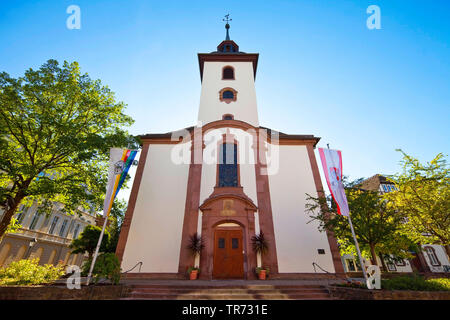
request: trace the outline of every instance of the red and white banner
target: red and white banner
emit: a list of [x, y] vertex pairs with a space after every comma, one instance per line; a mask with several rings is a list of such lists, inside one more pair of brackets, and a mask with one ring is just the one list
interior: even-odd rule
[[329, 189], [334, 200], [337, 206], [338, 214], [346, 216], [349, 216], [349, 210], [344, 187], [342, 181], [342, 158], [341, 151], [329, 149], [319, 148], [319, 153], [321, 160], [325, 176]]

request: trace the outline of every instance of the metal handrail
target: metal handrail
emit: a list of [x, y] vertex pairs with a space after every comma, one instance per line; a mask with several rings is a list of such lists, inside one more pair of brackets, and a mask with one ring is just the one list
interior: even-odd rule
[[317, 273], [316, 269], [315, 265], [316, 266], [323, 271], [327, 273], [331, 273], [327, 271], [321, 267], [321, 266], [314, 262], [312, 262], [312, 263], [315, 273]]
[[143, 262], [138, 262], [134, 267], [129, 270], [125, 272], [122, 273], [127, 273], [131, 271], [135, 268], [136, 268], [136, 266], [140, 265], [139, 270], [139, 272], [141, 272], [141, 268], [143, 264]]
[[[125, 274], [133, 270], [139, 265], [139, 272], [141, 272], [141, 268], [143, 264], [143, 262], [138, 262], [134, 267], [127, 271], [121, 273], [124, 274]], [[104, 282], [108, 279], [102, 279], [98, 282], [97, 283], [97, 284], [100, 283]]]

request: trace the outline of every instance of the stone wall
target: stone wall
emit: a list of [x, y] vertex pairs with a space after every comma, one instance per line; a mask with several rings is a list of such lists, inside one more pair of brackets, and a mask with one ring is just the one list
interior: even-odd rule
[[79, 289], [69, 289], [64, 286], [32, 286], [28, 287], [20, 286], [4, 286], [0, 287], [0, 300], [113, 300], [118, 299], [127, 295], [130, 288], [122, 285], [96, 285], [87, 287], [83, 286]]
[[370, 290], [366, 289], [350, 288], [334, 286], [329, 286], [329, 291], [332, 296], [341, 300], [450, 300], [450, 291], [421, 291], [399, 290]]

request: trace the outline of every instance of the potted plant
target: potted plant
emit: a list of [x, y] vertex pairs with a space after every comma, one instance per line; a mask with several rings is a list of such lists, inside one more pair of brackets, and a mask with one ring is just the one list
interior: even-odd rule
[[[194, 257], [194, 261], [200, 254], [204, 247], [204, 242], [201, 236], [200, 236], [196, 233], [195, 233], [189, 237], [187, 248], [191, 253]], [[188, 268], [188, 272], [190, 280], [194, 280], [197, 279], [200, 269], [196, 266], [192, 266]]]
[[258, 267], [254, 269], [256, 270], [255, 271], [258, 276], [258, 279], [263, 280], [264, 280], [268, 277], [269, 273], [269, 268], [267, 267]]
[[[268, 243], [265, 237], [263, 232], [261, 231], [260, 233], [255, 235], [251, 238], [252, 246], [253, 251], [257, 254], [261, 254], [261, 258], [264, 254], [266, 254], [269, 248]], [[269, 267], [257, 267], [255, 270], [257, 274], [259, 279], [264, 280], [265, 280], [268, 275], [269, 271]]]
[[200, 271], [201, 270], [197, 267], [189, 267], [188, 269], [189, 279], [192, 280], [196, 280], [198, 278], [198, 274]]

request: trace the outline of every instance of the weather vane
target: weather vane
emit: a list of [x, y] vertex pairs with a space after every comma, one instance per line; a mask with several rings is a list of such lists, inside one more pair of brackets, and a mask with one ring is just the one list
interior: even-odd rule
[[225, 15], [225, 17], [227, 19], [223, 19], [223, 21], [227, 22], [227, 25], [229, 21], [232, 21], [232, 19], [229, 19], [230, 14], [229, 14]]

